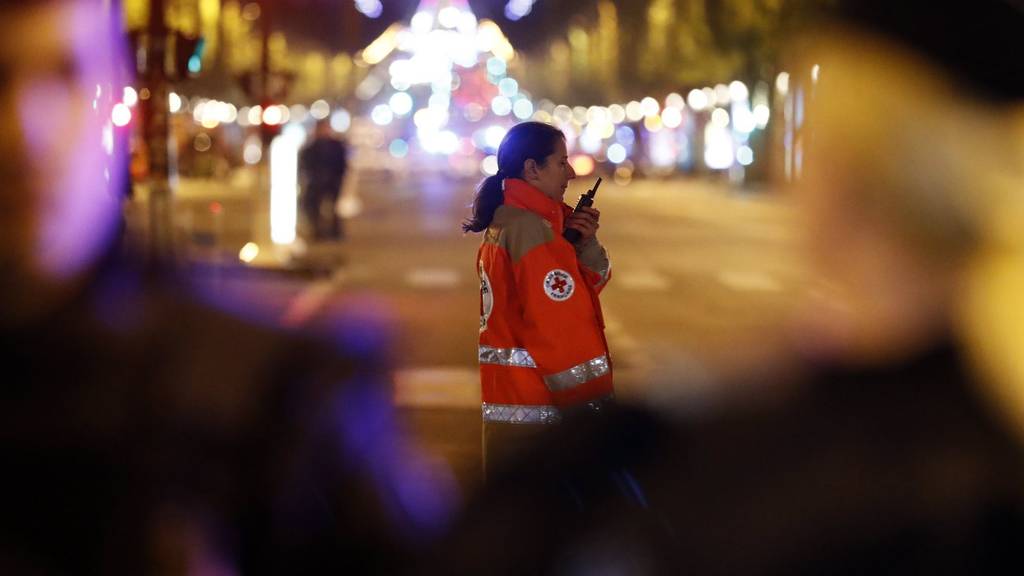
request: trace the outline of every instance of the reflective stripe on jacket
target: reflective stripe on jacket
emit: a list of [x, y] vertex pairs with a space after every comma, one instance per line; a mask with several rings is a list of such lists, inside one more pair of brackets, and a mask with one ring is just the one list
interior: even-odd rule
[[561, 409], [572, 406], [597, 406], [612, 395], [612, 371], [598, 294], [610, 279], [611, 271], [606, 252], [595, 238], [577, 248], [562, 238], [563, 222], [573, 209], [547, 196], [521, 179], [506, 179], [503, 184], [505, 200], [485, 233], [478, 255], [478, 272], [481, 284], [481, 313], [479, 351], [484, 419], [492, 421], [515, 422], [551, 422], [559, 420]]

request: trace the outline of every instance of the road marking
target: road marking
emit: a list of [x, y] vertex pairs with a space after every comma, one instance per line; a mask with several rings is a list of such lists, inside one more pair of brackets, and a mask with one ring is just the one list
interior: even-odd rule
[[456, 269], [452, 268], [416, 268], [407, 273], [404, 279], [406, 284], [415, 288], [428, 289], [433, 289], [454, 288], [460, 284], [460, 275]]
[[298, 293], [289, 303], [281, 317], [281, 323], [287, 326], [295, 327], [303, 325], [327, 304], [333, 294], [345, 281], [348, 277], [344, 269], [338, 269], [328, 279], [315, 281], [307, 288]]
[[422, 231], [435, 233], [439, 232], [450, 233], [453, 231], [458, 229], [459, 223], [456, 221], [450, 221], [437, 217], [432, 217], [424, 220], [421, 224]]
[[652, 269], [643, 269], [623, 270], [619, 269], [614, 272], [614, 285], [622, 289], [634, 291], [660, 292], [667, 291], [670, 286], [670, 282], [668, 278]]
[[639, 344], [635, 338], [627, 333], [621, 321], [613, 314], [606, 311], [604, 315], [605, 325], [605, 331], [613, 357], [619, 352], [623, 352], [627, 354], [632, 354], [640, 348]]
[[741, 230], [743, 235], [762, 240], [780, 242], [788, 241], [794, 238], [795, 234], [792, 229], [780, 224], [745, 224]]
[[781, 286], [774, 278], [767, 274], [761, 272], [745, 271], [722, 271], [717, 276], [717, 280], [727, 287], [737, 291], [746, 292], [777, 292], [782, 290]]
[[396, 370], [393, 375], [395, 385], [394, 400], [398, 407], [479, 409], [481, 401], [479, 372], [477, 368], [449, 366], [421, 367]]
[[636, 339], [628, 335], [624, 335], [608, 334], [610, 343], [614, 343], [614, 346], [609, 345], [616, 353], [621, 351], [632, 352], [639, 350], [640, 346]]
[[337, 283], [332, 279], [316, 281], [291, 300], [281, 318], [282, 324], [289, 327], [297, 327], [306, 323], [318, 311], [326, 304], [335, 289]]

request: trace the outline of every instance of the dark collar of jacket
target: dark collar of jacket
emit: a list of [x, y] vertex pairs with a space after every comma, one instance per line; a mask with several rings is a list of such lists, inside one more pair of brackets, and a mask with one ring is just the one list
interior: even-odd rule
[[558, 235], [562, 234], [565, 218], [572, 213], [572, 208], [567, 205], [547, 196], [534, 186], [521, 179], [507, 178], [503, 181], [504, 195], [504, 204], [530, 211], [540, 216], [550, 223], [554, 232]]

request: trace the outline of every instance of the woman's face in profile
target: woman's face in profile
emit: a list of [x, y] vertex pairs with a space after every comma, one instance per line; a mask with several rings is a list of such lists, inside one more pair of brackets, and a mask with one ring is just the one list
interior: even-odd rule
[[564, 140], [558, 138], [553, 153], [547, 157], [542, 165], [538, 165], [535, 178], [530, 182], [539, 189], [547, 196], [558, 201], [562, 201], [569, 181], [575, 178], [576, 174], [568, 161], [567, 150]]

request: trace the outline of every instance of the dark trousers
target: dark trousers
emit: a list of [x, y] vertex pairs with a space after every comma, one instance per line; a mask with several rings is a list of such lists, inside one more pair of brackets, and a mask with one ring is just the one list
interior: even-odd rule
[[493, 478], [507, 466], [512, 465], [535, 446], [539, 436], [551, 430], [554, 425], [550, 424], [514, 424], [484, 421], [483, 426], [483, 464], [485, 481]]
[[340, 240], [343, 236], [342, 219], [338, 216], [336, 207], [340, 192], [340, 188], [334, 189], [308, 189], [303, 192], [301, 203], [302, 211], [309, 224], [313, 240]]
[[483, 421], [483, 464], [485, 481], [491, 479], [505, 467], [514, 465], [533, 449], [544, 443], [546, 451], [550, 451], [550, 443], [552, 431], [560, 435], [570, 434], [575, 435], [584, 434], [610, 416], [616, 409], [615, 398], [607, 397], [580, 405], [561, 408], [562, 419], [559, 423], [537, 424], [517, 424]]

